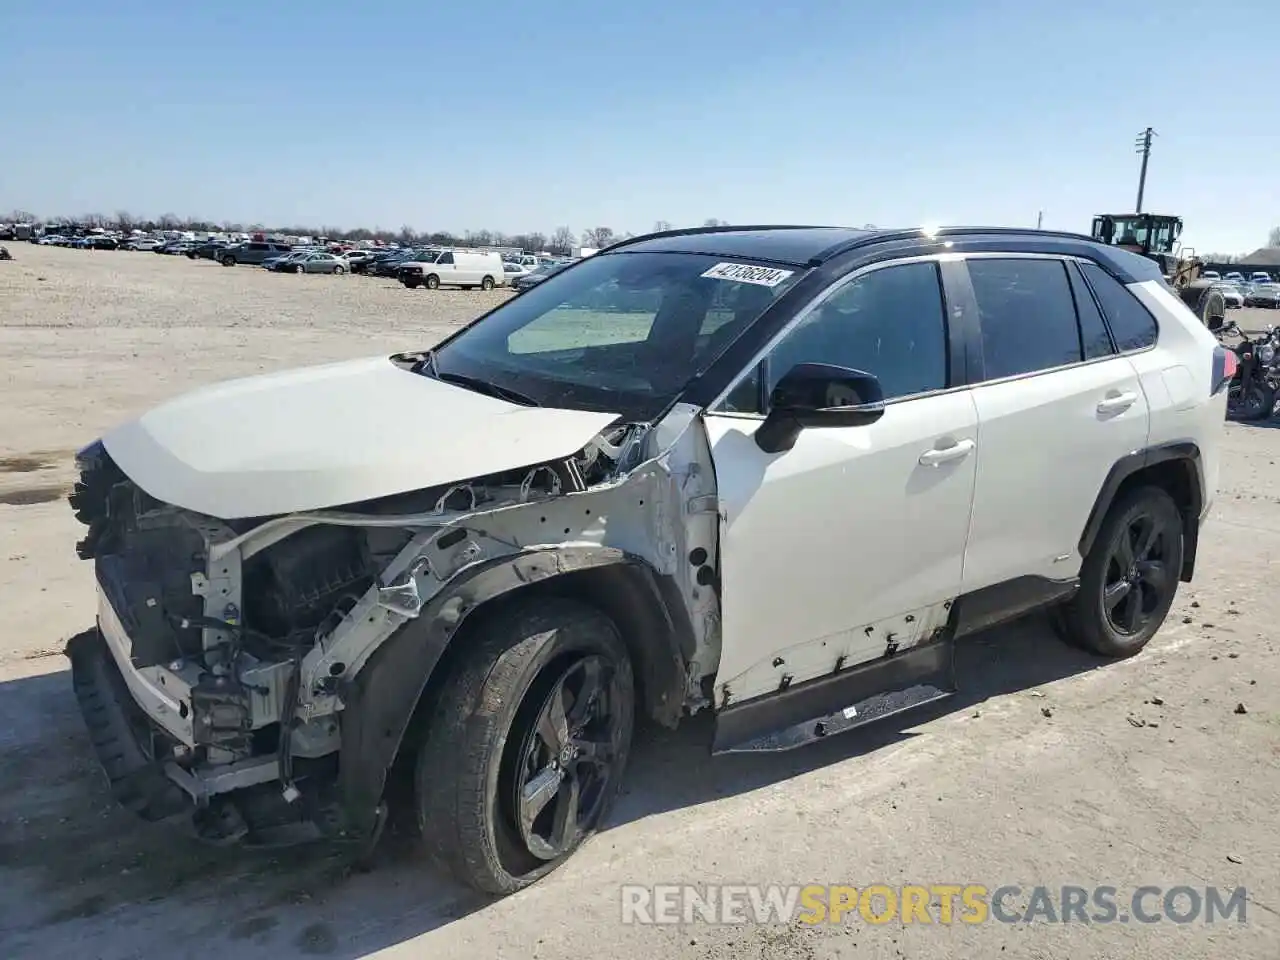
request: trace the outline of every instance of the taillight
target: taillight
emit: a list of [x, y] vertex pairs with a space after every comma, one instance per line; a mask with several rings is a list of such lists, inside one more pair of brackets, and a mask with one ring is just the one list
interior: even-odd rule
[[1216, 394], [1229, 384], [1236, 372], [1239, 364], [1236, 354], [1232, 351], [1221, 346], [1215, 346], [1213, 356], [1211, 394]]

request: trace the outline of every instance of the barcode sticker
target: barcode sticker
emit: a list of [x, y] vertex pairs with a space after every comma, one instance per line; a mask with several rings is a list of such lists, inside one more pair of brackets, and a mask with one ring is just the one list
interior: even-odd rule
[[772, 288], [793, 275], [794, 271], [776, 268], [725, 262], [717, 264], [703, 273], [701, 277], [754, 284]]

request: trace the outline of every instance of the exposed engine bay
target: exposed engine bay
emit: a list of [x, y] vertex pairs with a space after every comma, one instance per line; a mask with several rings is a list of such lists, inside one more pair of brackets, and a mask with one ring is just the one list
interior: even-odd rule
[[[607, 429], [573, 457], [458, 483], [302, 514], [225, 521], [158, 501], [125, 476], [100, 441], [82, 452], [72, 506], [88, 530], [76, 551], [94, 562], [99, 589], [98, 630], [137, 709], [134, 724], [151, 774], [164, 773], [151, 816], [171, 812], [174, 785], [197, 807], [197, 830], [211, 840], [227, 840], [303, 821], [338, 837], [345, 834], [340, 768], [353, 683], [381, 646], [428, 606], [448, 634], [461, 624], [473, 600], [449, 594], [461, 574], [497, 560], [575, 548], [638, 558], [678, 586], [693, 626], [694, 644], [685, 652], [678, 708], [702, 705], [699, 681], [714, 672], [718, 655], [719, 603], [710, 582], [717, 541], [714, 477], [704, 435], [690, 409], [676, 409], [660, 424], [623, 424]], [[575, 562], [568, 553], [543, 572], [515, 574], [524, 581], [573, 571]], [[685, 562], [691, 551], [702, 559], [697, 569]]]

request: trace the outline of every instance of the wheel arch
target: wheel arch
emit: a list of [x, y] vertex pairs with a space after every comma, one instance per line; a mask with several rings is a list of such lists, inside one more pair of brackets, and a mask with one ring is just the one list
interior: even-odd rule
[[375, 828], [388, 776], [403, 750], [415, 742], [414, 728], [434, 700], [433, 692], [447, 680], [451, 659], [466, 652], [468, 631], [483, 627], [484, 619], [501, 605], [538, 596], [568, 597], [598, 608], [614, 621], [631, 655], [637, 682], [639, 707], [660, 723], [674, 728], [682, 712], [688, 660], [694, 649], [694, 631], [676, 584], [641, 559], [612, 547], [569, 547], [533, 551], [475, 566], [461, 575], [378, 648], [343, 691], [339, 785], [348, 833], [363, 835]]
[[1179, 579], [1186, 583], [1192, 579], [1197, 552], [1200, 521], [1205, 499], [1203, 468], [1199, 446], [1190, 440], [1149, 447], [1126, 455], [1114, 464], [1104, 481], [1088, 519], [1079, 544], [1080, 556], [1087, 556], [1112, 505], [1129, 490], [1140, 486], [1153, 485], [1165, 490], [1174, 500], [1182, 516], [1184, 537], [1184, 553]]

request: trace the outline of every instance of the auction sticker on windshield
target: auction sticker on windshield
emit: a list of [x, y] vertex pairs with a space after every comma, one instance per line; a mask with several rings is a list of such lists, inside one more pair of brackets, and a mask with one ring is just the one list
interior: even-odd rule
[[782, 269], [734, 263], [723, 262], [715, 265], [703, 273], [702, 277], [747, 283], [771, 287], [775, 287], [792, 275], [793, 271]]

